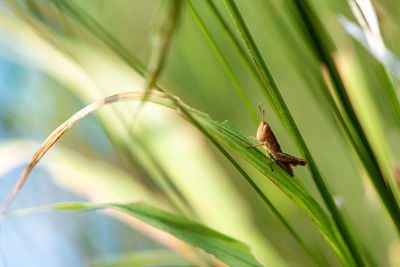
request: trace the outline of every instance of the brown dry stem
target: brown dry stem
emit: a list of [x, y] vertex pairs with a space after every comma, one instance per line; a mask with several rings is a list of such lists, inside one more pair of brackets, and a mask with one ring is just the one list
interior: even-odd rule
[[[21, 175], [18, 181], [10, 195], [0, 209], [0, 213], [2, 213], [8, 208], [19, 192], [27, 179], [28, 176], [32, 170], [37, 164], [40, 160], [45, 154], [64, 133], [69, 129], [78, 121], [84, 118], [89, 114], [106, 105], [111, 103], [135, 100], [139, 99], [143, 96], [144, 92], [138, 91], [130, 91], [112, 95], [108, 97], [101, 99], [93, 103], [88, 105], [73, 115], [66, 121], [53, 131], [42, 144], [33, 156], [24, 171]], [[154, 99], [165, 100], [167, 97], [163, 94], [154, 92], [150, 92], [149, 97]]]

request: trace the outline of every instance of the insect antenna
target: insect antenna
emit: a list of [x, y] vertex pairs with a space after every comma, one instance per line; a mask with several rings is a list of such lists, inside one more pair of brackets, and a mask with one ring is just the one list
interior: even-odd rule
[[259, 104], [260, 118], [263, 123], [264, 121], [264, 115], [265, 109], [261, 109], [261, 105]]

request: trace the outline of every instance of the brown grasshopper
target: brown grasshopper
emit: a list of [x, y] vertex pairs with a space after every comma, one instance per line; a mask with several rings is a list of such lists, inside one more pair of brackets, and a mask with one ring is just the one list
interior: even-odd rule
[[282, 152], [281, 148], [268, 123], [264, 119], [264, 114], [265, 110], [262, 110], [259, 104], [260, 116], [261, 121], [257, 131], [257, 137], [251, 136], [247, 138], [253, 139], [259, 142], [259, 144], [252, 145], [247, 148], [253, 148], [258, 146], [262, 146], [266, 149], [267, 153], [272, 159], [270, 166], [271, 170], [274, 171], [272, 166], [275, 162], [285, 170], [290, 176], [294, 176], [294, 172], [290, 165], [306, 165], [307, 160], [298, 158]]

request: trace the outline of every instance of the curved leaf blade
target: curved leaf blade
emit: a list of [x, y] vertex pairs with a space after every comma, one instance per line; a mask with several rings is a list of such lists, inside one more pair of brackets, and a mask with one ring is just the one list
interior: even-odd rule
[[[221, 123], [213, 120], [206, 114], [188, 106], [178, 98], [159, 92], [151, 92], [146, 100], [169, 108], [176, 109], [178, 113], [197, 127], [216, 145], [220, 147], [225, 155], [230, 157], [222, 147], [227, 147], [254, 166], [266, 176], [275, 184], [307, 214], [316, 224], [336, 252], [338, 256], [342, 261], [347, 262], [347, 258], [345, 246], [340, 234], [331, 219], [317, 202], [303, 187], [297, 179], [293, 179], [279, 167], [273, 173], [268, 166], [270, 159], [265, 157], [264, 153], [258, 150], [249, 150], [247, 147], [250, 143], [233, 125], [228, 122]], [[56, 129], [45, 141], [32, 158], [30, 163], [27, 167], [6, 203], [6, 204], [13, 200], [26, 180], [30, 172], [36, 164], [51, 147], [71, 126], [90, 113], [108, 104], [119, 102], [139, 100], [143, 93], [132, 91], [113, 95], [95, 102], [87, 106], [79, 111]]]
[[230, 237], [189, 219], [167, 212], [143, 203], [120, 204], [116, 203], [96, 204], [81, 202], [74, 202], [70, 203], [64, 203], [26, 209], [17, 210], [4, 213], [2, 217], [4, 220], [9, 216], [17, 216], [40, 212], [51, 211], [65, 211], [88, 210], [108, 208], [115, 209], [134, 217], [152, 226], [170, 234], [185, 242], [201, 249], [212, 255], [231, 266], [262, 266], [251, 253], [249, 248], [243, 243]]

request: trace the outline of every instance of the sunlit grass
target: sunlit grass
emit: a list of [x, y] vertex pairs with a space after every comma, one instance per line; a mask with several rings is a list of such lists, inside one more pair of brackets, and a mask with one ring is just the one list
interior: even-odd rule
[[[326, 171], [326, 164], [339, 164], [334, 154], [327, 159], [313, 150], [314, 142], [305, 136], [304, 122], [297, 120], [285, 90], [279, 83], [280, 75], [293, 79], [289, 74], [276, 73], [257, 34], [257, 28], [263, 28], [264, 19], [259, 18], [260, 25], [253, 25], [257, 12], [251, 18], [244, 2], [225, 0], [225, 5], [208, 0], [201, 3], [188, 1], [174, 1], [166, 8], [162, 3], [154, 16], [157, 21], [162, 13], [165, 17], [155, 23], [156, 42], [150, 40], [146, 51], [151, 55], [145, 64], [141, 62], [137, 53], [125, 45], [121, 37], [106, 27], [103, 22], [78, 2], [70, 1], [25, 1], [26, 7], [8, 0], [20, 26], [18, 31], [23, 37], [28, 30], [40, 40], [34, 44], [44, 54], [53, 55], [55, 64], [67, 62], [76, 73], [75, 82], [81, 98], [86, 94], [105, 99], [90, 104], [55, 131], [40, 148], [23, 175], [12, 196], [16, 196], [31, 170], [52, 145], [75, 123], [90, 113], [112, 103], [112, 116], [100, 116], [102, 126], [124, 162], [133, 163], [132, 170], [153, 183], [154, 203], [160, 202], [164, 208], [179, 214], [179, 219], [170, 221], [170, 214], [152, 210], [164, 224], [156, 226], [234, 266], [281, 265], [292, 265], [293, 261], [285, 259], [284, 252], [272, 249], [274, 230], [265, 225], [257, 225], [245, 214], [252, 212], [255, 217], [269, 210], [303, 249], [292, 253], [293, 258], [300, 255], [305, 257], [300, 264], [334, 265], [338, 258], [343, 266], [383, 266], [390, 260], [377, 253], [367, 241], [371, 236], [357, 228], [360, 224], [346, 204], [341, 202], [341, 191], [331, 187], [333, 179], [342, 181], [368, 179], [367, 186], [372, 185], [382, 207], [389, 216], [375, 219], [384, 225], [390, 220], [394, 229], [384, 229], [389, 235], [400, 228], [399, 195], [395, 172], [396, 154], [389, 136], [382, 128], [390, 124], [393, 134], [399, 136], [398, 119], [399, 102], [396, 92], [398, 88], [396, 66], [378, 57], [372, 43], [362, 43], [368, 52], [359, 46], [352, 48], [358, 52], [351, 60], [363, 62], [373, 56], [386, 68], [382, 75], [382, 66], [345, 65], [333, 45], [337, 40], [327, 29], [319, 9], [307, 1], [294, 1], [283, 6], [270, 2], [270, 12], [284, 12], [290, 16], [289, 21], [275, 13], [276, 30], [285, 33], [283, 50], [289, 53], [293, 70], [306, 81], [306, 89], [314, 98], [296, 104], [305, 107], [311, 102], [320, 101], [316, 106], [347, 150], [347, 157], [358, 162], [359, 176], [344, 172], [342, 178]], [[196, 128], [202, 137], [194, 142], [208, 140], [210, 153], [219, 153], [215, 164], [221, 171], [204, 172], [194, 177], [209, 176], [207, 180], [210, 192], [196, 190], [197, 181], [188, 182], [185, 188], [176, 178], [190, 161], [187, 157], [196, 156], [195, 152], [184, 157], [172, 167], [165, 160], [165, 154], [174, 152], [155, 149], [144, 139], [151, 139], [152, 128], [137, 120], [144, 111], [138, 112], [147, 101], [170, 108]], [[241, 129], [241, 120], [257, 125], [256, 98], [260, 103], [266, 100], [300, 153], [308, 162], [307, 169], [313, 182], [313, 188], [303, 183], [308, 177], [303, 169], [293, 178], [276, 165], [274, 171], [269, 168], [270, 160], [261, 149], [248, 150], [247, 129]], [[215, 57], [213, 68], [221, 68], [228, 82], [223, 105], [240, 114], [237, 119], [213, 113], [221, 108], [205, 102], [200, 112], [196, 107], [196, 94], [192, 88], [201, 88], [201, 94], [215, 102], [219, 88], [207, 89], [182, 78], [173, 75], [169, 67], [185, 71], [200, 69], [203, 59], [190, 39], [181, 39], [184, 25], [202, 36], [209, 51], [203, 58]], [[129, 85], [143, 91], [134, 90], [121, 94], [122, 88], [113, 88], [114, 96], [97, 89], [94, 67], [84, 63], [84, 46], [95, 51], [101, 64], [112, 63], [121, 76], [137, 75], [137, 81]], [[187, 226], [196, 233], [203, 225], [215, 226], [224, 233], [243, 240], [252, 249], [241, 255], [228, 244], [207, 235], [200, 237], [181, 230]], [[279, 194], [292, 203], [310, 220], [308, 225], [299, 225], [275, 198]], [[365, 73], [380, 72], [373, 81], [388, 89], [381, 99], [373, 98], [374, 92], [367, 83], [372, 79]], [[316, 244], [317, 237], [307, 238], [301, 227], [320, 230], [328, 246], [320, 250]], [[219, 176], [224, 171], [230, 183], [248, 186], [247, 192], [220, 186]], [[253, 204], [254, 195], [265, 205], [248, 208], [231, 205], [226, 199], [240, 199], [249, 207]], [[42, 70], [60, 79], [68, 80], [67, 75], [49, 65]], [[341, 17], [342, 26], [357, 39], [362, 33], [353, 31], [351, 22]], [[216, 76], [205, 68], [195, 76], [210, 81]], [[385, 118], [380, 110], [382, 103], [387, 103], [394, 118]], [[238, 223], [223, 220], [223, 213], [241, 215]], [[117, 102], [134, 101], [143, 103], [128, 109]], [[221, 213], [219, 220], [206, 217], [208, 209]], [[104, 79], [109, 79], [108, 88], [117, 77], [103, 70]], [[178, 40], [186, 46], [189, 56], [173, 45]], [[189, 227], [184, 216], [198, 223], [193, 229]], [[212, 260], [199, 253], [202, 263], [211, 264]], [[269, 179], [275, 191], [265, 187], [264, 179]], [[187, 180], [193, 179], [189, 169], [184, 175]], [[256, 87], [249, 86], [243, 80], [251, 81]], [[274, 38], [267, 38], [268, 43], [274, 43]], [[190, 62], [190, 56], [197, 57], [196, 61]], [[357, 203], [365, 203], [364, 199], [356, 199]], [[337, 257], [331, 264], [333, 251]], [[127, 208], [122, 208], [122, 212], [130, 213]], [[115, 132], [114, 122], [120, 129]], [[365, 36], [370, 33], [363, 27]], [[224, 120], [214, 119], [215, 114]], [[58, 18], [50, 23], [50, 17]], [[223, 239], [217, 232], [211, 231]]]

